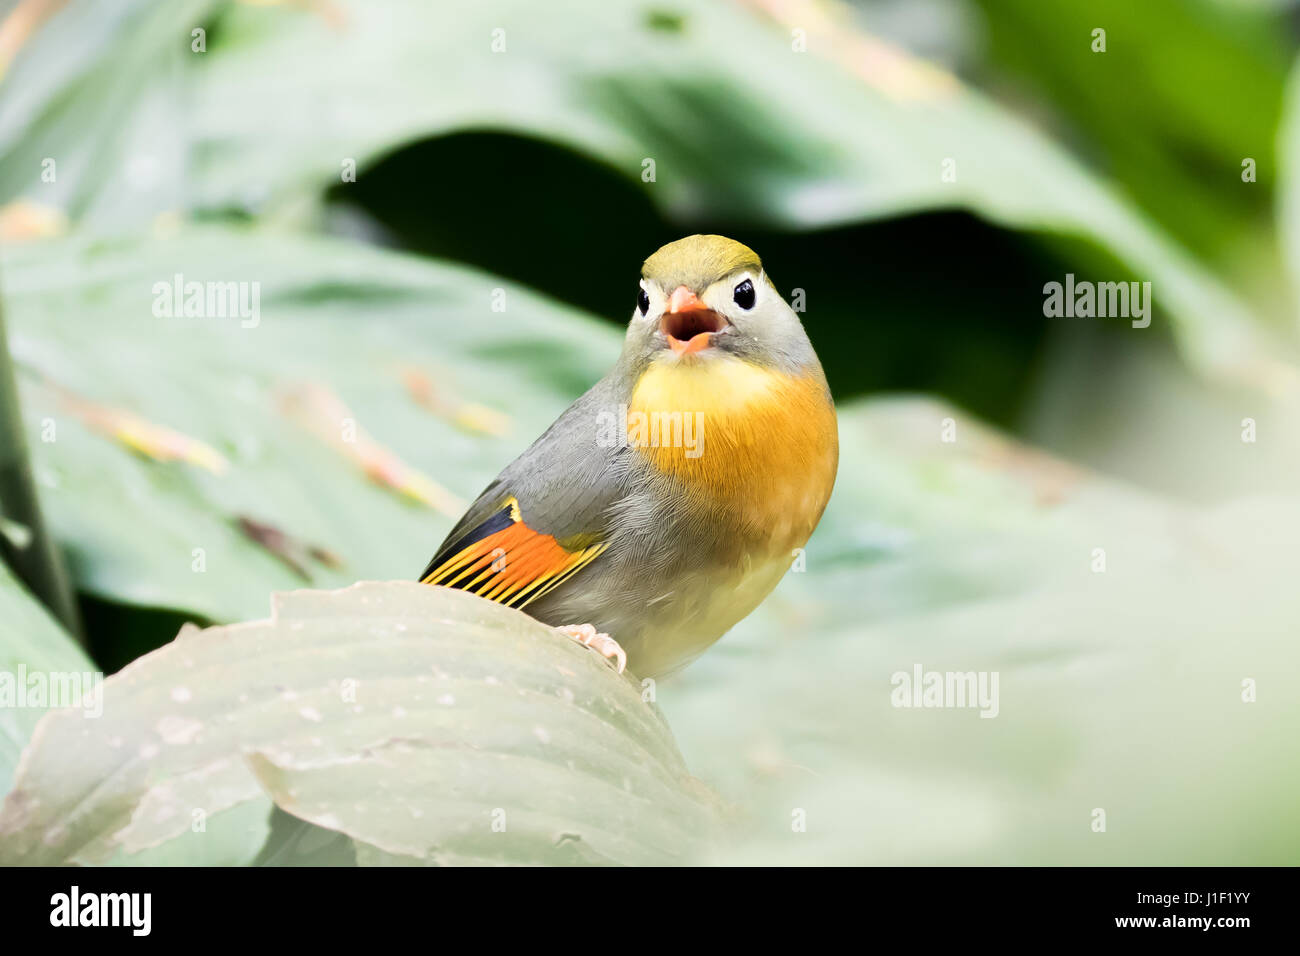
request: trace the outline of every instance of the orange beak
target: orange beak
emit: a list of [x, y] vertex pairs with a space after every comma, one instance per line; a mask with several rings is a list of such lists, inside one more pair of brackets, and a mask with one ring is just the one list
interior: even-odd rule
[[699, 352], [711, 346], [712, 334], [722, 330], [725, 324], [723, 319], [703, 303], [693, 291], [684, 286], [679, 286], [670, 296], [666, 310], [661, 321], [661, 328], [672, 351], [679, 357]]
[[680, 286], [670, 295], [667, 311], [672, 314], [703, 310], [707, 308], [693, 291], [684, 286]]

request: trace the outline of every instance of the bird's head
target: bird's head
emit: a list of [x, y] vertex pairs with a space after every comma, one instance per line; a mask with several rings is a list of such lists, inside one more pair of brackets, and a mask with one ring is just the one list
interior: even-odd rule
[[757, 365], [797, 370], [816, 360], [799, 319], [770, 282], [757, 255], [745, 245], [718, 235], [693, 235], [665, 245], [648, 258], [643, 265], [636, 306], [629, 327], [623, 355], [630, 365], [643, 367], [651, 363], [669, 362], [694, 364], [737, 358]]

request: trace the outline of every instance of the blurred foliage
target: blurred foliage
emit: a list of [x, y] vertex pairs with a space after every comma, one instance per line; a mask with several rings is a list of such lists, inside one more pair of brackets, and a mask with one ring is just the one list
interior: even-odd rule
[[[835, 497], [808, 551], [808, 564], [707, 656], [657, 692], [687, 763], [659, 723], [651, 733], [682, 793], [645, 812], [645, 838], [599, 832], [611, 811], [581, 773], [556, 780], [563, 811], [509, 845], [508, 861], [663, 861], [656, 852], [724, 862], [1294, 863], [1297, 722], [1294, 557], [1300, 223], [1296, 37], [1288, 6], [1195, 0], [837, 4], [820, 2], [493, 2], [456, 8], [413, 2], [300, 4], [24, 2], [31, 36], [0, 30], [0, 275], [42, 500], [80, 591], [94, 660], [111, 672], [163, 642], [183, 620], [221, 624], [263, 617], [272, 591], [414, 576], [466, 501], [613, 362], [643, 256], [693, 230], [733, 234], [759, 250], [781, 291], [806, 290], [808, 327], [841, 404], [842, 464]], [[437, 829], [469, 820], [447, 780], [486, 780], [417, 746], [359, 816], [350, 814], [372, 764], [347, 760], [396, 733], [379, 712], [303, 739], [301, 706], [282, 697], [370, 667], [404, 708], [424, 653], [474, 661], [462, 733], [550, 760], [581, 736], [568, 724], [551, 753], [521, 712], [495, 729], [482, 662], [524, 665], [504, 644], [516, 619], [467, 642], [444, 620], [430, 646], [388, 654], [355, 590], [281, 598], [313, 620], [186, 633], [106, 685], [122, 707], [101, 730], [120, 745], [85, 749], [68, 714], [47, 718], [22, 789], [0, 816], [19, 849], [56, 862], [407, 863], [464, 837]], [[1151, 282], [1157, 305], [1150, 330], [1115, 320], [1043, 319], [1042, 285], [1065, 276]], [[890, 708], [890, 676], [924, 667], [1001, 673], [1000, 716]], [[0, 665], [91, 666], [15, 583], [1, 581]], [[260, 322], [156, 316], [154, 288], [176, 277], [261, 283]], [[655, 713], [592, 655], [553, 641], [530, 648], [578, 669], [572, 693], [628, 696], [626, 713]], [[707, 842], [673, 813], [696, 802], [686, 765], [731, 803]], [[39, 713], [0, 714], [1, 793]], [[244, 758], [238, 683], [284, 719], [255, 729], [260, 757]], [[63, 796], [100, 775], [117, 781], [65, 831]], [[303, 654], [277, 671], [259, 642], [273, 632]], [[188, 652], [210, 661], [212, 684], [177, 683]], [[206, 749], [159, 745], [190, 718]], [[187, 832], [182, 809], [217, 806], [205, 835]], [[1072, 465], [981, 425], [979, 416], [1079, 462]], [[442, 859], [485, 860], [501, 848], [469, 842]], [[1111, 814], [1107, 835], [1088, 830], [1093, 807]], [[1259, 702], [1240, 704], [1243, 679], [1259, 679]], [[1260, 443], [1240, 441], [1244, 418], [1258, 422]], [[1258, 160], [1258, 182], [1241, 181], [1242, 158]], [[794, 808], [808, 811], [808, 833], [791, 833]], [[1091, 52], [1093, 28], [1107, 29], [1107, 53]], [[920, 38], [941, 67], [906, 52]], [[45, 804], [36, 820], [21, 815], [33, 793]], [[612, 739], [596, 762], [630, 754]], [[950, 418], [959, 441], [937, 441]]]
[[[40, 671], [82, 671], [91, 667], [90, 661], [75, 643], [12, 575], [4, 564], [0, 563], [0, 673], [15, 675]], [[30, 737], [45, 706], [22, 707], [4, 706], [0, 708], [0, 793], [8, 792], [21, 749]]]
[[[1232, 268], [1259, 254], [1272, 267], [1269, 196], [1280, 177], [1275, 140], [1282, 107], [1283, 84], [1295, 46], [1295, 38], [1277, 27], [1284, 12], [1266, 5], [1205, 0], [1098, 0], [1088, 3], [1040, 3], [1033, 0], [978, 0], [987, 24], [989, 55], [981, 80], [1035, 98], [1036, 115], [1049, 117], [1060, 137], [1114, 180], [1168, 231], [1193, 251]], [[1249, 156], [1258, 162], [1257, 184], [1241, 181], [1242, 161]], [[1105, 55], [1092, 53], [1091, 36], [1095, 28], [1107, 29]]]
[[[207, 53], [167, 63], [168, 88], [176, 88], [168, 154], [124, 152], [120, 135], [95, 165], [95, 176], [142, 194], [129, 210], [103, 211], [80, 199], [70, 211], [105, 228], [140, 221], [151, 210], [236, 211], [276, 219], [315, 199], [352, 159], [361, 171], [402, 145], [440, 134], [490, 128], [545, 139], [603, 162], [625, 181], [639, 183], [652, 203], [681, 229], [764, 227], [799, 231], [941, 208], [965, 209], [1001, 226], [1080, 238], [1151, 280], [1186, 353], [1197, 367], [1239, 377], [1255, 375], [1264, 349], [1245, 306], [1066, 152], [950, 75], [846, 28], [838, 8], [824, 4], [701, 4], [666, 20], [652, 3], [573, 3], [562, 17], [525, 2], [476, 5], [449, 22], [434, 4], [397, 1], [380, 5], [340, 3], [317, 9], [214, 4]], [[41, 88], [48, 102], [28, 94], [0, 139], [5, 169], [35, 169], [32, 130], [56, 153], [66, 139], [91, 147], [80, 124], [57, 123], [62, 103], [97, 81], [93, 56], [77, 72], [42, 53], [90, 25], [106, 30], [105, 49], [128, 34], [148, 65], [196, 23], [195, 8], [134, 3], [108, 24], [57, 16], [15, 63], [6, 88]], [[525, 227], [490, 196], [482, 211], [498, 233]], [[0, 185], [0, 199], [43, 194], [26, 173]], [[450, 184], [416, 179], [399, 186], [409, 195], [441, 196]], [[826, 56], [796, 53], [787, 32], [793, 21]], [[532, 250], [556, 243], [555, 223], [547, 222], [530, 237]], [[568, 17], [579, 20], [601, 43], [572, 43]], [[493, 54], [490, 37], [501, 22], [510, 22], [505, 54]], [[510, 172], [543, 190], [551, 183], [521, 163]], [[595, 222], [602, 235], [628, 228], [622, 219]], [[862, 317], [860, 304], [837, 320], [842, 327]], [[655, 161], [655, 182], [641, 181], [646, 158]], [[947, 159], [955, 162], [955, 179], [942, 177]], [[94, 186], [62, 186], [80, 195]], [[573, 231], [574, 246], [592, 230]]]
[[[791, 575], [763, 606], [659, 695], [689, 764], [725, 794], [743, 794], [740, 834], [717, 860], [732, 863], [1164, 864], [1293, 863], [1300, 858], [1300, 827], [1290, 809], [1300, 780], [1292, 745], [1300, 701], [1289, 689], [1300, 675], [1294, 623], [1300, 607], [1289, 550], [1300, 528], [1300, 505], [1293, 496], [1235, 504], [1207, 514], [1155, 499], [964, 422], [955, 447], [933, 441], [934, 424], [955, 411], [924, 401], [879, 399], [841, 412], [844, 457], [835, 497], [808, 550], [808, 573]], [[1001, 706], [995, 720], [973, 711], [901, 709], [890, 705], [891, 677], [919, 665], [927, 669], [998, 672]], [[1254, 678], [1269, 699], [1242, 705], [1243, 678]], [[1088, 827], [1094, 807], [1108, 814], [1104, 835]], [[791, 832], [794, 808], [807, 812], [807, 833]], [[1097, 547], [1103, 547], [1106, 571], [1094, 574]]]

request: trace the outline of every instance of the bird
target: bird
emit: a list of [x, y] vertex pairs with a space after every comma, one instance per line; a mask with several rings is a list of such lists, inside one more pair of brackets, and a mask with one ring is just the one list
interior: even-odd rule
[[641, 678], [669, 676], [688, 664], [758, 606], [788, 571], [820, 520], [830, 497], [838, 465], [837, 418], [826, 376], [798, 315], [775, 288], [756, 253], [740, 242], [718, 235], [692, 235], [664, 245], [645, 260], [620, 356], [613, 367], [486, 487], [443, 541], [419, 579], [424, 584], [461, 589], [524, 612], [604, 656], [621, 675], [626, 667]]

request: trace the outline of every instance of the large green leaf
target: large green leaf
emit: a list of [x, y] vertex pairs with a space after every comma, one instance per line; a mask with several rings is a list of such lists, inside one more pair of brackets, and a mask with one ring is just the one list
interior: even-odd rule
[[0, 702], [0, 794], [8, 792], [20, 752], [47, 706], [27, 694], [28, 678], [34, 678], [40, 686], [49, 687], [52, 675], [93, 675], [94, 667], [73, 641], [11, 573], [0, 561], [0, 680], [12, 680], [15, 693], [19, 684], [23, 684], [22, 707], [19, 700]]
[[[1175, 324], [1186, 355], [1200, 368], [1254, 375], [1267, 362], [1244, 306], [1099, 179], [1037, 131], [930, 65], [860, 36], [815, 4], [774, 5], [776, 24], [733, 3], [712, 0], [671, 16], [643, 2], [574, 2], [560, 9], [525, 2], [477, 6], [448, 23], [436, 7], [413, 0], [382, 5], [343, 2], [341, 24], [286, 10], [236, 10], [222, 22], [228, 33], [203, 66], [197, 106], [199, 206], [239, 205], [255, 209], [308, 183], [339, 183], [344, 158], [364, 164], [413, 139], [469, 128], [504, 128], [558, 141], [603, 160], [629, 178], [641, 178], [646, 158], [655, 160], [655, 181], [646, 187], [655, 204], [688, 221], [726, 219], [797, 228], [819, 227], [928, 209], [963, 208], [1009, 228], [1080, 237], [1112, 253], [1151, 287]], [[598, 42], [573, 42], [575, 23]], [[810, 53], [795, 52], [795, 31], [805, 36]], [[493, 52], [493, 37], [504, 37], [505, 52]], [[944, 177], [949, 159], [956, 177]]]
[[[944, 73], [860, 35], [813, 5], [774, 5], [779, 24], [739, 5], [713, 0], [676, 13], [639, 1], [574, 0], [559, 7], [522, 2], [474, 6], [449, 19], [440, 7], [413, 0], [378, 3], [331, 3], [328, 15], [301, 7], [249, 5], [223, 8], [206, 53], [185, 56], [163, 83], [146, 83], [141, 90], [171, 90], [186, 121], [166, 123], [166, 142], [182, 143], [187, 160], [181, 208], [280, 211], [341, 181], [348, 160], [365, 166], [413, 140], [471, 129], [507, 130], [556, 142], [598, 159], [632, 182], [640, 182], [645, 159], [655, 160], [655, 181], [644, 186], [652, 202], [681, 222], [736, 221], [803, 230], [934, 209], [964, 209], [1009, 228], [1081, 239], [1112, 254], [1140, 280], [1149, 280], [1195, 367], [1273, 383], [1280, 377], [1242, 304], [1107, 186], [1045, 137]], [[22, 152], [5, 192], [45, 198], [31, 157], [57, 154], [81, 129], [48, 121], [79, 88], [47, 81], [18, 114], [0, 147]], [[14, 66], [14, 76], [40, 71], [68, 34], [82, 35], [92, 23], [89, 3], [74, 4], [31, 41]], [[119, 33], [150, 37], [154, 49], [186, 49], [194, 13], [140, 27], [127, 17], [103, 37], [108, 50]], [[808, 53], [795, 51], [794, 30], [807, 33]], [[492, 52], [496, 30], [504, 31], [504, 52]], [[2, 95], [23, 97], [12, 76]], [[101, 219], [114, 224], [130, 221], [130, 211]], [[132, 70], [149, 71], [150, 58], [142, 55]], [[95, 163], [96, 176], [114, 163]], [[505, 230], [510, 210], [498, 210]], [[943, 176], [949, 159], [956, 178]]]
[[[420, 474], [469, 500], [580, 392], [610, 367], [618, 349], [616, 330], [485, 275], [337, 241], [278, 238], [239, 230], [213, 229], [149, 241], [68, 240], [9, 249], [5, 261], [11, 338], [37, 469], [52, 527], [67, 550], [78, 587], [116, 601], [176, 608], [207, 619], [230, 621], [258, 617], [270, 591], [312, 584], [339, 586], [361, 578], [414, 578], [461, 511], [454, 501], [437, 510], [394, 487], [420, 491], [422, 479], [384, 457], [390, 450]], [[239, 318], [158, 318], [153, 310], [155, 282], [171, 283], [178, 273], [188, 280], [260, 281], [260, 322], [252, 328]], [[155, 461], [134, 449], [145, 426], [162, 426], [197, 442], [180, 461]], [[473, 402], [512, 417], [504, 436], [463, 428], [464, 411]], [[437, 415], [418, 402], [409, 380], [413, 374], [452, 411]], [[181, 440], [173, 435], [154, 451], [164, 456]]]
[[268, 835], [268, 798], [293, 817], [351, 838], [362, 863], [668, 863], [697, 853], [710, 828], [715, 799], [685, 769], [665, 723], [630, 675], [617, 676], [603, 659], [522, 614], [459, 591], [396, 582], [362, 584], [335, 592], [302, 591], [278, 596], [270, 620], [201, 631], [193, 628], [104, 682], [102, 719], [88, 723], [73, 711], [52, 712], [38, 728], [15, 788], [0, 811], [0, 860], [6, 863], [157, 862], [161, 851], [168, 862], [251, 862]]

